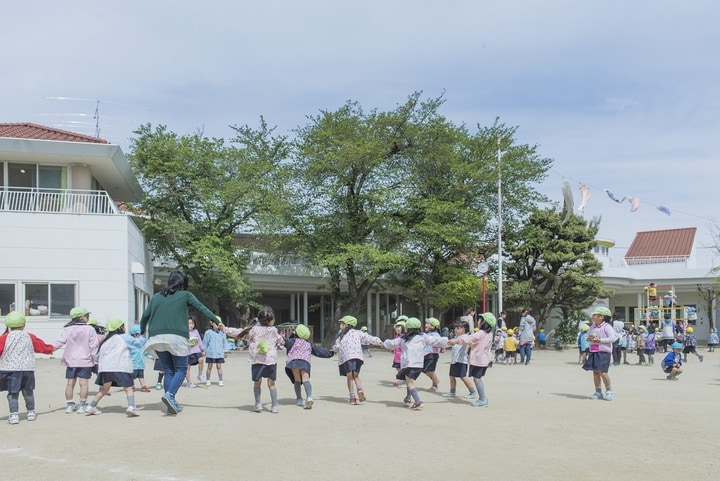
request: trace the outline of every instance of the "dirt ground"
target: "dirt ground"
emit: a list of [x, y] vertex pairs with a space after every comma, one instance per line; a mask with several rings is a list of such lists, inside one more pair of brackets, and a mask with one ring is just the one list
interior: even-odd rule
[[[0, 408], [0, 478], [10, 480], [160, 480], [167, 481], [251, 479], [256, 480], [422, 480], [431, 478], [466, 479], [592, 480], [653, 478], [718, 479], [718, 395], [720, 391], [720, 352], [706, 353], [703, 364], [691, 357], [679, 382], [667, 381], [659, 366], [660, 352], [653, 367], [626, 365], [610, 368], [616, 398], [613, 402], [588, 400], [593, 391], [592, 375], [579, 368], [576, 349], [536, 351], [530, 366], [494, 366], [485, 379], [489, 408], [472, 408], [468, 399], [447, 399], [440, 395], [448, 389], [449, 352], [442, 354], [438, 371], [441, 380], [439, 393], [429, 393], [430, 380], [425, 376], [418, 380], [424, 411], [409, 411], [402, 402], [406, 389], [393, 387], [392, 354], [379, 350], [366, 360], [360, 375], [369, 400], [355, 407], [348, 404], [345, 380], [338, 375], [335, 359], [313, 359], [312, 380], [315, 404], [311, 411], [296, 407], [292, 385], [283, 372], [278, 377], [280, 413], [270, 414], [268, 389], [263, 385], [264, 413], [254, 413], [250, 369], [245, 352], [231, 352], [225, 365], [225, 387], [182, 388], [176, 399], [186, 408], [177, 416], [166, 415], [160, 400], [161, 390], [135, 394], [141, 417], [125, 417], [126, 398], [119, 388], [100, 402], [101, 416], [64, 414], [64, 370], [58, 359], [39, 359], [36, 368], [38, 420], [26, 422], [22, 397], [20, 425], [6, 425], [7, 407]], [[157, 380], [149, 359], [146, 372], [149, 386]], [[457, 390], [462, 396], [468, 392], [461, 384]], [[285, 367], [282, 354], [278, 366]]]

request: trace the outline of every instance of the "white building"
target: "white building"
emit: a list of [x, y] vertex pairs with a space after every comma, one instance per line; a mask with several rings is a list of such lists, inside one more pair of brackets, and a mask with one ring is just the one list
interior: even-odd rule
[[144, 238], [131, 216], [121, 209], [122, 203], [139, 201], [143, 192], [119, 146], [108, 144], [105, 140], [28, 123], [0, 125], [0, 323], [11, 308], [24, 311], [28, 319], [28, 329], [50, 342], [56, 338], [65, 323], [69, 321], [69, 310], [77, 304], [91, 310], [91, 317], [103, 324], [111, 317], [118, 317], [131, 323], [138, 318], [152, 292], [153, 267]]

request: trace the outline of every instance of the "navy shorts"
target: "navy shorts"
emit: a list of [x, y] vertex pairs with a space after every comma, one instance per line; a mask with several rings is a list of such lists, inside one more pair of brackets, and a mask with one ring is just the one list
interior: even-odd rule
[[133, 369], [132, 378], [135, 379], [144, 379], [144, 369], [135, 369], [134, 371]]
[[339, 366], [339, 374], [344, 377], [351, 372], [356, 372], [359, 374], [364, 361], [357, 359], [351, 359]]
[[427, 373], [428, 372], [432, 372], [436, 371], [436, 369], [439, 357], [439, 353], [430, 353], [432, 354], [427, 354], [424, 358], [423, 372]]
[[101, 386], [106, 383], [110, 382], [112, 386], [121, 387], [130, 387], [134, 386], [134, 380], [131, 373], [119, 372], [102, 372], [98, 374], [95, 384]]
[[415, 380], [423, 373], [423, 368], [404, 368], [399, 371], [396, 376], [396, 379], [405, 381], [406, 377]]
[[65, 379], [73, 379], [77, 378], [84, 379], [90, 379], [92, 375], [93, 371], [93, 367], [67, 367], [66, 372]]
[[225, 359], [223, 358], [211, 358], [207, 357], [205, 361], [207, 365], [212, 364], [220, 364], [225, 363]]
[[475, 378], [481, 378], [485, 375], [488, 368], [487, 366], [476, 366], [470, 365], [469, 372], [469, 376]]
[[587, 358], [582, 367], [585, 371], [598, 371], [606, 373], [609, 371], [610, 361], [610, 353], [602, 352], [590, 352]]
[[465, 363], [453, 363], [450, 365], [449, 376], [451, 377], [458, 378], [462, 378], [467, 377], [468, 369], [468, 365]]
[[188, 366], [192, 366], [197, 365], [199, 364], [199, 360], [202, 359], [202, 355], [199, 353], [190, 353], [188, 359]]
[[275, 381], [277, 374], [277, 364], [270, 365], [260, 364], [252, 364], [251, 369], [251, 376], [253, 381], [258, 381], [263, 378], [267, 378]]

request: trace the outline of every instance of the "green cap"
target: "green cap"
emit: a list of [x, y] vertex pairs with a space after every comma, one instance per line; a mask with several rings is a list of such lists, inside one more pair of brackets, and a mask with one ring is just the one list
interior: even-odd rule
[[21, 312], [17, 311], [12, 311], [6, 316], [5, 323], [6, 327], [11, 329], [16, 328], [23, 327], [26, 323], [26, 318]]
[[116, 318], [112, 318], [107, 321], [106, 326], [106, 330], [109, 332], [113, 332], [117, 330], [125, 325], [125, 323], [123, 320]]
[[90, 313], [86, 308], [80, 306], [76, 306], [71, 309], [69, 314], [72, 319], [79, 318], [84, 316]]
[[310, 335], [310, 331], [308, 327], [303, 324], [301, 324], [296, 327], [295, 331], [298, 337], [305, 340], [309, 339]]
[[421, 328], [422, 325], [419, 319], [414, 317], [408, 318], [405, 325], [407, 329], [417, 329]]
[[482, 317], [483, 321], [487, 324], [492, 328], [494, 328], [495, 327], [497, 322], [496, 318], [493, 313], [489, 312], [485, 312], [487, 313], [483, 313], [480, 317]]
[[431, 326], [436, 328], [440, 327], [440, 321], [437, 319], [433, 317], [426, 319], [426, 323], [431, 325]]
[[345, 316], [338, 321], [341, 323], [343, 323], [348, 325], [354, 327], [357, 325], [357, 320], [358, 319], [353, 316], [347, 315]]
[[87, 323], [89, 325], [97, 325], [97, 320], [94, 318], [90, 318]]
[[396, 318], [396, 323], [402, 321], [407, 321], [408, 317], [404, 315], [401, 315]]
[[606, 307], [599, 306], [601, 307], [596, 307], [592, 313], [592, 315], [600, 315], [609, 317], [613, 315], [612, 314], [610, 310]]

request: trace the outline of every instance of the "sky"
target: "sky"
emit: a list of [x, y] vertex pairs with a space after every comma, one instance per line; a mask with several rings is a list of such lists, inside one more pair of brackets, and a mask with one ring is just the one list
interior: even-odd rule
[[[618, 249], [628, 248], [637, 231], [698, 227], [697, 250], [718, 244], [720, 159], [720, 28], [720, 3], [715, 0], [632, 0], [516, 0], [505, 2], [482, 0], [369, 0], [358, 3], [327, 0], [240, 2], [233, 0], [202, 2], [168, 0], [108, 2], [27, 0], [4, 5], [0, 41], [4, 46], [0, 79], [0, 122], [32, 122], [105, 138], [129, 153], [134, 130], [141, 124], [163, 125], [179, 135], [202, 134], [230, 140], [234, 133], [230, 125], [258, 127], [262, 116], [280, 134], [308, 124], [308, 117], [355, 100], [366, 110], [392, 110], [418, 90], [427, 98], [445, 97], [440, 113], [458, 125], [489, 127], [496, 121], [517, 127], [517, 142], [537, 146], [538, 154], [554, 162], [539, 190], [561, 205], [563, 182], [570, 184], [577, 213], [588, 219], [601, 217], [599, 237], [614, 240]], [[630, 212], [630, 204], [611, 201], [604, 188], [617, 198], [636, 197], [640, 202], [637, 212]], [[584, 211], [579, 211], [581, 182], [592, 192]]]

